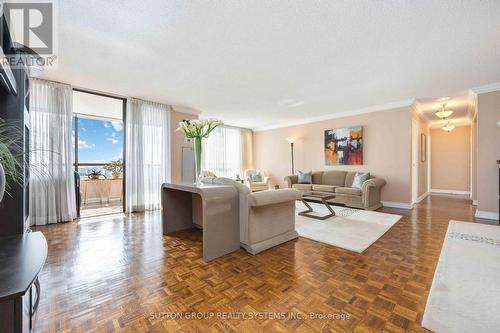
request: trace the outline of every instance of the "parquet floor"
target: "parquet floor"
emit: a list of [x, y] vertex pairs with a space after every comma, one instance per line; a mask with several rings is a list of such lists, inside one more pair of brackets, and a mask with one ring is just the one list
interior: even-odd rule
[[297, 239], [252, 257], [242, 250], [209, 263], [202, 262], [200, 232], [180, 232], [174, 236], [162, 237], [160, 213], [156, 212], [126, 217], [120, 216], [90, 223], [75, 222], [35, 228], [44, 233], [49, 242], [49, 257], [41, 274], [42, 296], [35, 322], [35, 332], [296, 332], [405, 332], [425, 332], [420, 323], [449, 219], [473, 221], [473, 209], [467, 199], [432, 195], [412, 211], [383, 209], [387, 212], [406, 215], [362, 255], [305, 239]]

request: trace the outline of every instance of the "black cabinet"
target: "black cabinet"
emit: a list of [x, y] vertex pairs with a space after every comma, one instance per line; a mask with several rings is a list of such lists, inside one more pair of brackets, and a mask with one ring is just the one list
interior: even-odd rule
[[[23, 166], [21, 172], [23, 177], [21, 181], [15, 184], [10, 183], [12, 187], [0, 203], [0, 237], [5, 236], [24, 233], [29, 226], [29, 156], [30, 118], [29, 110], [30, 96], [29, 78], [28, 69], [23, 65], [24, 61], [14, 61], [17, 65], [11, 68], [15, 83], [17, 94], [14, 94], [3, 86], [0, 86], [0, 118], [12, 125], [7, 136], [19, 140], [20, 151], [14, 152]], [[3, 26], [2, 32], [3, 36], [1, 47], [6, 55], [17, 60], [24, 59], [25, 55], [15, 50], [12, 45], [3, 17], [0, 17], [0, 22]]]
[[9, 81], [16, 89], [9, 89], [9, 83], [5, 86], [0, 85], [0, 118], [10, 124], [7, 136], [19, 140], [15, 153], [22, 167], [20, 171], [22, 177], [16, 184], [10, 183], [11, 187], [0, 203], [0, 333], [13, 333], [30, 332], [32, 327], [32, 319], [37, 308], [40, 297], [40, 287], [38, 275], [45, 262], [47, 254], [47, 243], [42, 233], [38, 232], [33, 233], [29, 232], [25, 233], [29, 227], [29, 189], [30, 115], [29, 111], [30, 97], [30, 84], [28, 70], [24, 65], [26, 55], [19, 49], [14, 49], [4, 17], [0, 15], [1, 50], [17, 65], [5, 70], [8, 65], [3, 62], [2, 72], [9, 73]]
[[32, 328], [33, 318], [37, 309], [40, 297], [40, 285], [38, 276], [46, 260], [47, 254], [47, 243], [45, 238], [41, 232], [30, 232], [25, 234], [0, 238], [0, 332], [5, 333], [13, 333], [30, 332]]

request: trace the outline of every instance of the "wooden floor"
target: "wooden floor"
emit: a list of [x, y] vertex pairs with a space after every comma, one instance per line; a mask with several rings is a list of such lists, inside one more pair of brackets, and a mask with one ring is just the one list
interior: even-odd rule
[[[42, 297], [35, 321], [35, 332], [286, 332], [290, 331], [305, 332], [377, 332], [427, 331], [419, 326], [449, 219], [474, 221], [470, 200], [455, 197], [433, 196], [426, 199], [413, 211], [386, 209], [382, 211], [406, 215], [362, 255], [302, 238], [279, 246], [253, 257], [242, 250], [209, 263], [203, 263], [199, 231], [182, 232], [174, 236], [162, 237], [159, 212], [104, 220], [94, 223], [68, 223], [35, 228], [46, 235], [49, 245], [48, 261], [41, 274]], [[345, 319], [323, 318], [343, 314]], [[189, 317], [206, 316], [203, 320]]]

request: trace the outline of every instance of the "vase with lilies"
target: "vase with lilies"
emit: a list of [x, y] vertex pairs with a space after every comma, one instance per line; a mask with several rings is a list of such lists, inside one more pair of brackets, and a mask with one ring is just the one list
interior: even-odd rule
[[196, 185], [200, 185], [201, 173], [202, 145], [202, 140], [209, 137], [210, 133], [217, 127], [223, 125], [223, 121], [212, 119], [208, 119], [204, 120], [184, 120], [179, 123], [178, 131], [182, 131], [186, 138], [194, 140], [195, 164], [195, 169]]

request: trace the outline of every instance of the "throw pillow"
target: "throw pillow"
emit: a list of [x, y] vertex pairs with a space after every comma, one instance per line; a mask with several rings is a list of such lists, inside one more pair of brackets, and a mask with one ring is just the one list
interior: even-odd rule
[[356, 188], [361, 189], [364, 182], [365, 181], [369, 179], [370, 175], [369, 173], [356, 173], [353, 182], [351, 186], [352, 188]]
[[306, 173], [299, 171], [298, 179], [298, 183], [301, 184], [312, 184], [312, 171], [310, 171]]
[[251, 177], [252, 182], [262, 182], [263, 180], [262, 174], [260, 173], [254, 173], [256, 174], [252, 174]]

